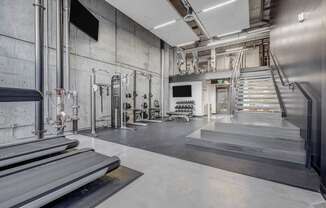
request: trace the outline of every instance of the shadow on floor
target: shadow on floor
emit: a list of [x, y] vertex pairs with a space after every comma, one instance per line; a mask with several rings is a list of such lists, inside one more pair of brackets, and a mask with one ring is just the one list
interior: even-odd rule
[[[318, 174], [313, 170], [306, 169], [301, 166], [267, 159], [257, 158], [250, 156], [227, 152], [206, 149], [185, 145], [188, 139], [187, 136], [210, 122], [204, 118], [198, 118], [188, 123], [180, 121], [175, 121], [151, 124], [146, 127], [138, 127], [135, 131], [131, 130], [109, 129], [101, 129], [97, 131], [98, 138], [104, 140], [124, 145], [138, 148], [157, 153], [185, 160], [202, 164], [221, 169], [254, 177], [314, 191], [319, 192], [319, 187], [320, 183]], [[85, 131], [80, 133], [89, 136], [89, 131]]]

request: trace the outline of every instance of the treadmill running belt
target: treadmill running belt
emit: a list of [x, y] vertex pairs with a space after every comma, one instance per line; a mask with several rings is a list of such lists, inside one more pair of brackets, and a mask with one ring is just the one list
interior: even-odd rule
[[17, 167], [15, 171], [6, 170], [8, 174], [0, 174], [0, 188], [1, 192], [0, 199], [0, 208], [19, 207], [25, 206], [28, 207], [40, 207], [86, 184], [119, 167], [121, 161], [116, 157], [109, 157], [90, 151], [80, 150], [73, 153], [68, 153], [57, 156], [56, 159], [50, 158], [35, 162], [26, 165], [26, 169]]
[[71, 140], [64, 137], [54, 137], [56, 138], [43, 139], [39, 140], [35, 140], [27, 142], [10, 145], [4, 146], [0, 146], [0, 168], [17, 163], [24, 161], [51, 154], [60, 152], [70, 148], [76, 147], [78, 144], [78, 140]]

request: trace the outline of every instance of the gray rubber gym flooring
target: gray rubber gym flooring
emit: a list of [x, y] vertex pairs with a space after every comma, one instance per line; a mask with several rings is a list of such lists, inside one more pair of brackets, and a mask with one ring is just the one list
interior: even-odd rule
[[[99, 129], [96, 136], [100, 139], [154, 152], [177, 158], [202, 164], [217, 168], [267, 180], [306, 189], [319, 192], [319, 178], [317, 174], [314, 170], [309, 170], [299, 166], [272, 160], [264, 159], [238, 154], [213, 150], [204, 149], [186, 145], [187, 136], [207, 124], [208, 120], [204, 118], [197, 118], [188, 123], [181, 121], [174, 121], [159, 123], [153, 123], [146, 127], [138, 127], [135, 131], [131, 130], [109, 129]], [[89, 131], [85, 131], [80, 134], [89, 135]]]

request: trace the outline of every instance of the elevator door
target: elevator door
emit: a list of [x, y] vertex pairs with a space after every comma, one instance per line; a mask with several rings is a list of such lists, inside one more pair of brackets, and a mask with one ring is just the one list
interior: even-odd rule
[[227, 88], [216, 88], [216, 113], [227, 113], [228, 109], [228, 92]]

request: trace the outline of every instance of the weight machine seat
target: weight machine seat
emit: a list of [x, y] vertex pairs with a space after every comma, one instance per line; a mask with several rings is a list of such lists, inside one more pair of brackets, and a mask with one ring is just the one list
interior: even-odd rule
[[44, 139], [36, 140], [13, 144], [2, 146], [0, 146], [0, 168], [29, 160], [48, 155], [61, 152], [68, 149], [76, 147], [80, 143], [76, 140], [67, 139], [63, 136], [59, 137], [56, 137]]
[[30, 208], [43, 206], [57, 199], [62, 196], [71, 192], [90, 182], [95, 180], [107, 173], [112, 171], [120, 166], [120, 160], [116, 157], [110, 157], [96, 153], [91, 149], [83, 149], [70, 152], [27, 164], [2, 171], [0, 171], [0, 188], [1, 192], [0, 197], [0, 208], [19, 207], [26, 207]]

